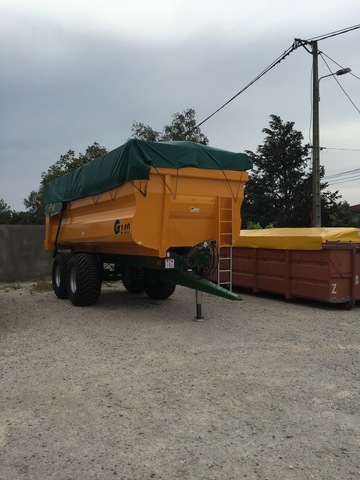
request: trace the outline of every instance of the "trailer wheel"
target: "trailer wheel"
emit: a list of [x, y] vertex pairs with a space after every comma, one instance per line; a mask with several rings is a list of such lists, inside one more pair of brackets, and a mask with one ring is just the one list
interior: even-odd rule
[[73, 253], [61, 253], [57, 254], [53, 260], [52, 269], [52, 284], [54, 292], [57, 297], [61, 299], [67, 299], [68, 297], [66, 280], [67, 268], [68, 263]]
[[130, 280], [130, 279], [123, 278], [122, 280], [125, 288], [129, 293], [135, 294], [139, 294], [143, 293], [145, 288], [145, 284], [144, 280], [138, 279], [134, 279]]
[[164, 281], [154, 278], [150, 279], [147, 279], [145, 285], [145, 292], [150, 298], [155, 299], [163, 300], [169, 297], [174, 293], [176, 285], [172, 283]]
[[100, 294], [101, 288], [102, 275], [101, 266], [94, 255], [78, 253], [80, 254], [74, 254], [68, 263], [67, 274], [67, 291], [70, 301], [76, 306], [88, 306], [94, 304], [97, 300]]

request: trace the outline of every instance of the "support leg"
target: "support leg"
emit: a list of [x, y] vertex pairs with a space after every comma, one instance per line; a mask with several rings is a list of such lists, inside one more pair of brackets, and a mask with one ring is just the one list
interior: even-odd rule
[[196, 315], [194, 319], [196, 321], [202, 321], [204, 320], [204, 316], [202, 314], [202, 292], [197, 290], [196, 291]]

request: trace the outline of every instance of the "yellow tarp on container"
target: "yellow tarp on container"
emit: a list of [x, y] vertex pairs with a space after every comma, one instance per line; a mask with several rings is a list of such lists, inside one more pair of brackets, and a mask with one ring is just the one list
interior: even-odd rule
[[281, 228], [250, 230], [242, 230], [239, 237], [233, 244], [234, 247], [242, 247], [289, 250], [321, 250], [323, 245], [329, 242], [350, 243], [360, 243], [360, 229], [356, 228], [323, 228]]

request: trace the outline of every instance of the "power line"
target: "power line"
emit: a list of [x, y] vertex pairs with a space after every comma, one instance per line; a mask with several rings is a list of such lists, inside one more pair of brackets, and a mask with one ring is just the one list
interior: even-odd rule
[[243, 88], [211, 114], [199, 123], [191, 130], [186, 133], [190, 133], [202, 125], [224, 108], [256, 82], [277, 65], [295, 50], [302, 45], [306, 49], [306, 45], [316, 40], [322, 40], [345, 33], [355, 30], [360, 28], [360, 24], [340, 30], [329, 33], [321, 36], [315, 37], [305, 40], [298, 39], [294, 39], [294, 43], [281, 55], [250, 82]]
[[344, 151], [348, 151], [359, 152], [360, 150], [360, 149], [355, 149], [343, 148], [327, 147], [322, 147], [323, 149], [328, 150], [333, 150]]
[[358, 180], [360, 180], [360, 175], [350, 178], [340, 179], [335, 181], [327, 182], [329, 186], [331, 186], [346, 183]]
[[[320, 52], [322, 55], [326, 57], [334, 63], [339, 67], [341, 68], [339, 69], [345, 68], [343, 67], [338, 63], [326, 54], [324, 52]], [[351, 75], [355, 78], [359, 80], [360, 80], [360, 77], [359, 77], [356, 75], [351, 71], [347, 73]], [[322, 60], [326, 63], [324, 60], [324, 59]]]
[[[319, 54], [330, 72], [333, 75], [339, 86], [352, 104], [359, 113], [360, 113], [359, 109], [357, 107], [354, 103], [341, 85], [336, 77], [336, 73], [334, 74], [326, 61], [323, 57], [325, 56], [335, 64], [341, 69], [345, 68], [322, 51], [319, 51]], [[332, 149], [333, 150], [343, 150], [356, 151], [360, 151], [360, 150], [354, 149], [345, 149], [326, 147], [321, 147], [321, 150], [327, 149], [328, 150]], [[312, 97], [311, 100], [311, 110], [310, 114], [309, 135], [309, 139], [312, 125], [312, 112], [313, 106]], [[347, 72], [350, 74], [354, 77], [360, 80], [360, 77], [358, 77], [350, 71], [351, 72]], [[310, 142], [308, 143], [311, 143], [311, 139]]]
[[360, 168], [356, 169], [355, 169], [334, 174], [326, 176], [322, 179], [330, 186], [346, 183], [358, 180], [360, 179]]
[[324, 58], [322, 52], [319, 52], [320, 55], [325, 64], [329, 70], [332, 75], [333, 73], [333, 77], [338, 84], [341, 89], [346, 96], [357, 111], [359, 114], [360, 112], [360, 111], [358, 107], [355, 104], [347, 93], [342, 86], [338, 80], [335, 73], [331, 71], [331, 70], [328, 64]]
[[336, 174], [326, 175], [324, 178], [324, 180], [331, 179], [333, 178], [336, 179], [341, 176], [346, 175], [357, 173], [360, 173], [360, 168], [356, 169], [350, 170], [349, 171], [341, 172]]
[[198, 124], [197, 124], [195, 128], [198, 128], [211, 118], [236, 98], [262, 77], [283, 60], [293, 51], [297, 48], [294, 44], [290, 47], [280, 56], [259, 74], [249, 83], [237, 93], [216, 110], [202, 121]]
[[356, 25], [339, 30], [329, 33], [315, 37], [311, 38], [306, 40], [306, 42], [319, 41], [349, 32], [360, 28], [360, 24]]

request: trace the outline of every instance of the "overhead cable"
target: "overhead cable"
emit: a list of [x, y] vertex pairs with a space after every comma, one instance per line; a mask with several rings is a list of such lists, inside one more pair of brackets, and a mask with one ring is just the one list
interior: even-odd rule
[[338, 84], [341, 89], [346, 96], [357, 111], [359, 114], [360, 112], [360, 111], [353, 101], [344, 89], [340, 83], [337, 78], [336, 73], [332, 72], [328, 64], [324, 58], [322, 52], [319, 52], [320, 55], [322, 59], [326, 65], [335, 80]]
[[298, 38], [294, 39], [294, 43], [281, 55], [250, 82], [243, 88], [237, 93], [222, 105], [211, 114], [199, 123], [192, 129], [185, 133], [190, 133], [201, 126], [225, 107], [229, 104], [252, 85], [255, 83], [273, 68], [277, 65], [295, 50], [301, 46], [305, 47], [309, 43], [316, 40], [321, 40], [342, 34], [354, 30], [359, 29], [360, 25], [356, 25], [344, 29], [333, 32], [320, 36], [311, 38], [306, 40], [302, 40]]
[[329, 186], [331, 186], [346, 183], [358, 180], [360, 180], [360, 175], [357, 176], [348, 178], [347, 178], [336, 180], [328, 182], [327, 182]]
[[298, 47], [294, 44], [290, 47], [280, 56], [259, 74], [249, 83], [231, 98], [210, 115], [198, 124], [197, 124], [195, 128], [198, 128], [221, 110], [230, 103], [242, 93], [277, 65]]
[[348, 151], [352, 151], [356, 152], [360, 151], [360, 149], [343, 148], [329, 147], [322, 147], [323, 149], [330, 150]]
[[360, 168], [356, 169], [355, 169], [338, 173], [336, 174], [326, 175], [324, 178], [324, 180], [333, 179], [338, 179], [338, 177], [342, 176], [356, 173], [360, 173]]
[[[320, 52], [322, 55], [326, 57], [338, 66], [338, 67], [343, 68], [342, 66], [326, 54], [324, 52]], [[347, 73], [350, 75], [351, 75], [359, 80], [360, 80], [360, 77], [359, 77], [356, 75], [351, 71]], [[325, 60], [324, 62], [326, 63]]]
[[360, 24], [349, 27], [329, 33], [315, 37], [305, 40], [310, 43], [310, 42], [315, 41], [319, 41], [336, 36], [355, 30], [360, 28]]

